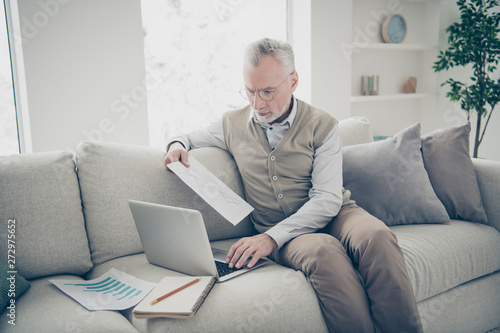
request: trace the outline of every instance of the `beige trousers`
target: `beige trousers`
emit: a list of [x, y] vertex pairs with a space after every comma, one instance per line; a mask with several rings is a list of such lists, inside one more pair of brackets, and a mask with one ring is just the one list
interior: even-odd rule
[[307, 276], [316, 292], [329, 332], [423, 332], [411, 285], [408, 276], [402, 252], [395, 236], [384, 223], [353, 203], [343, 207], [339, 213], [325, 229], [317, 233], [301, 235], [290, 241], [274, 254], [275, 261], [288, 267], [300, 270]]

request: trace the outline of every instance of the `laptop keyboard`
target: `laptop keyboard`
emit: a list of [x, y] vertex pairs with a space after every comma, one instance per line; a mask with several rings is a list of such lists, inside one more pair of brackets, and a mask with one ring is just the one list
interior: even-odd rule
[[231, 273], [235, 271], [237, 269], [231, 269], [228, 264], [223, 262], [217, 261], [215, 261], [219, 277], [221, 277]]

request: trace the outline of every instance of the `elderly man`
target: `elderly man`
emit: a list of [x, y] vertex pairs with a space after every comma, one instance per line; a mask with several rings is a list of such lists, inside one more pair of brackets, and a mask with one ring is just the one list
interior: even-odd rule
[[356, 205], [350, 198], [350, 192], [342, 188], [342, 155], [337, 120], [327, 113], [295, 98], [293, 94], [298, 84], [298, 75], [295, 69], [293, 50], [289, 44], [271, 39], [263, 39], [250, 44], [246, 51], [244, 66], [244, 88], [240, 91], [250, 104], [245, 108], [225, 113], [221, 119], [204, 129], [171, 139], [167, 149], [165, 163], [179, 161], [189, 167], [188, 150], [200, 147], [215, 146], [229, 151], [235, 159], [243, 180], [247, 200], [255, 209], [250, 216], [259, 235], [240, 239], [232, 246], [227, 255], [228, 266], [239, 268], [250, 258], [248, 266], [252, 267], [260, 257], [268, 256], [278, 263], [302, 271], [309, 279], [316, 292], [328, 329], [333, 332], [422, 332], [417, 308], [401, 250], [394, 235], [385, 224]]

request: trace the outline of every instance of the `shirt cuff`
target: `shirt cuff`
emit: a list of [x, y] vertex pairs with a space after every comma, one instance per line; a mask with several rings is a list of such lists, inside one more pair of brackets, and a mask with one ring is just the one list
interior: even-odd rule
[[273, 239], [277, 244], [277, 249], [279, 249], [286, 243], [292, 239], [291, 235], [283, 228], [279, 225], [275, 225], [275, 226], [265, 232], [265, 233]]
[[169, 138], [166, 149], [167, 153], [168, 151], [168, 150], [173, 143], [178, 142], [182, 145], [183, 145], [186, 150], [188, 151], [190, 147], [188, 142], [182, 137], [175, 137], [170, 139]]

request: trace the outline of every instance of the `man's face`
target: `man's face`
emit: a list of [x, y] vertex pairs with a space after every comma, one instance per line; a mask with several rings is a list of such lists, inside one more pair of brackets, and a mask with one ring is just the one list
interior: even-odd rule
[[[244, 69], [244, 81], [246, 89], [254, 93], [254, 98], [251, 97], [249, 101], [255, 115], [260, 122], [267, 123], [274, 123], [276, 120], [283, 121], [279, 118], [286, 113], [290, 105], [291, 97], [297, 86], [298, 82], [298, 76], [296, 72], [290, 74], [284, 72], [281, 64], [271, 56], [265, 55], [256, 67], [250, 64], [245, 64]], [[259, 90], [269, 90], [269, 92], [275, 92], [272, 101], [266, 101], [261, 98], [258, 93]]]

